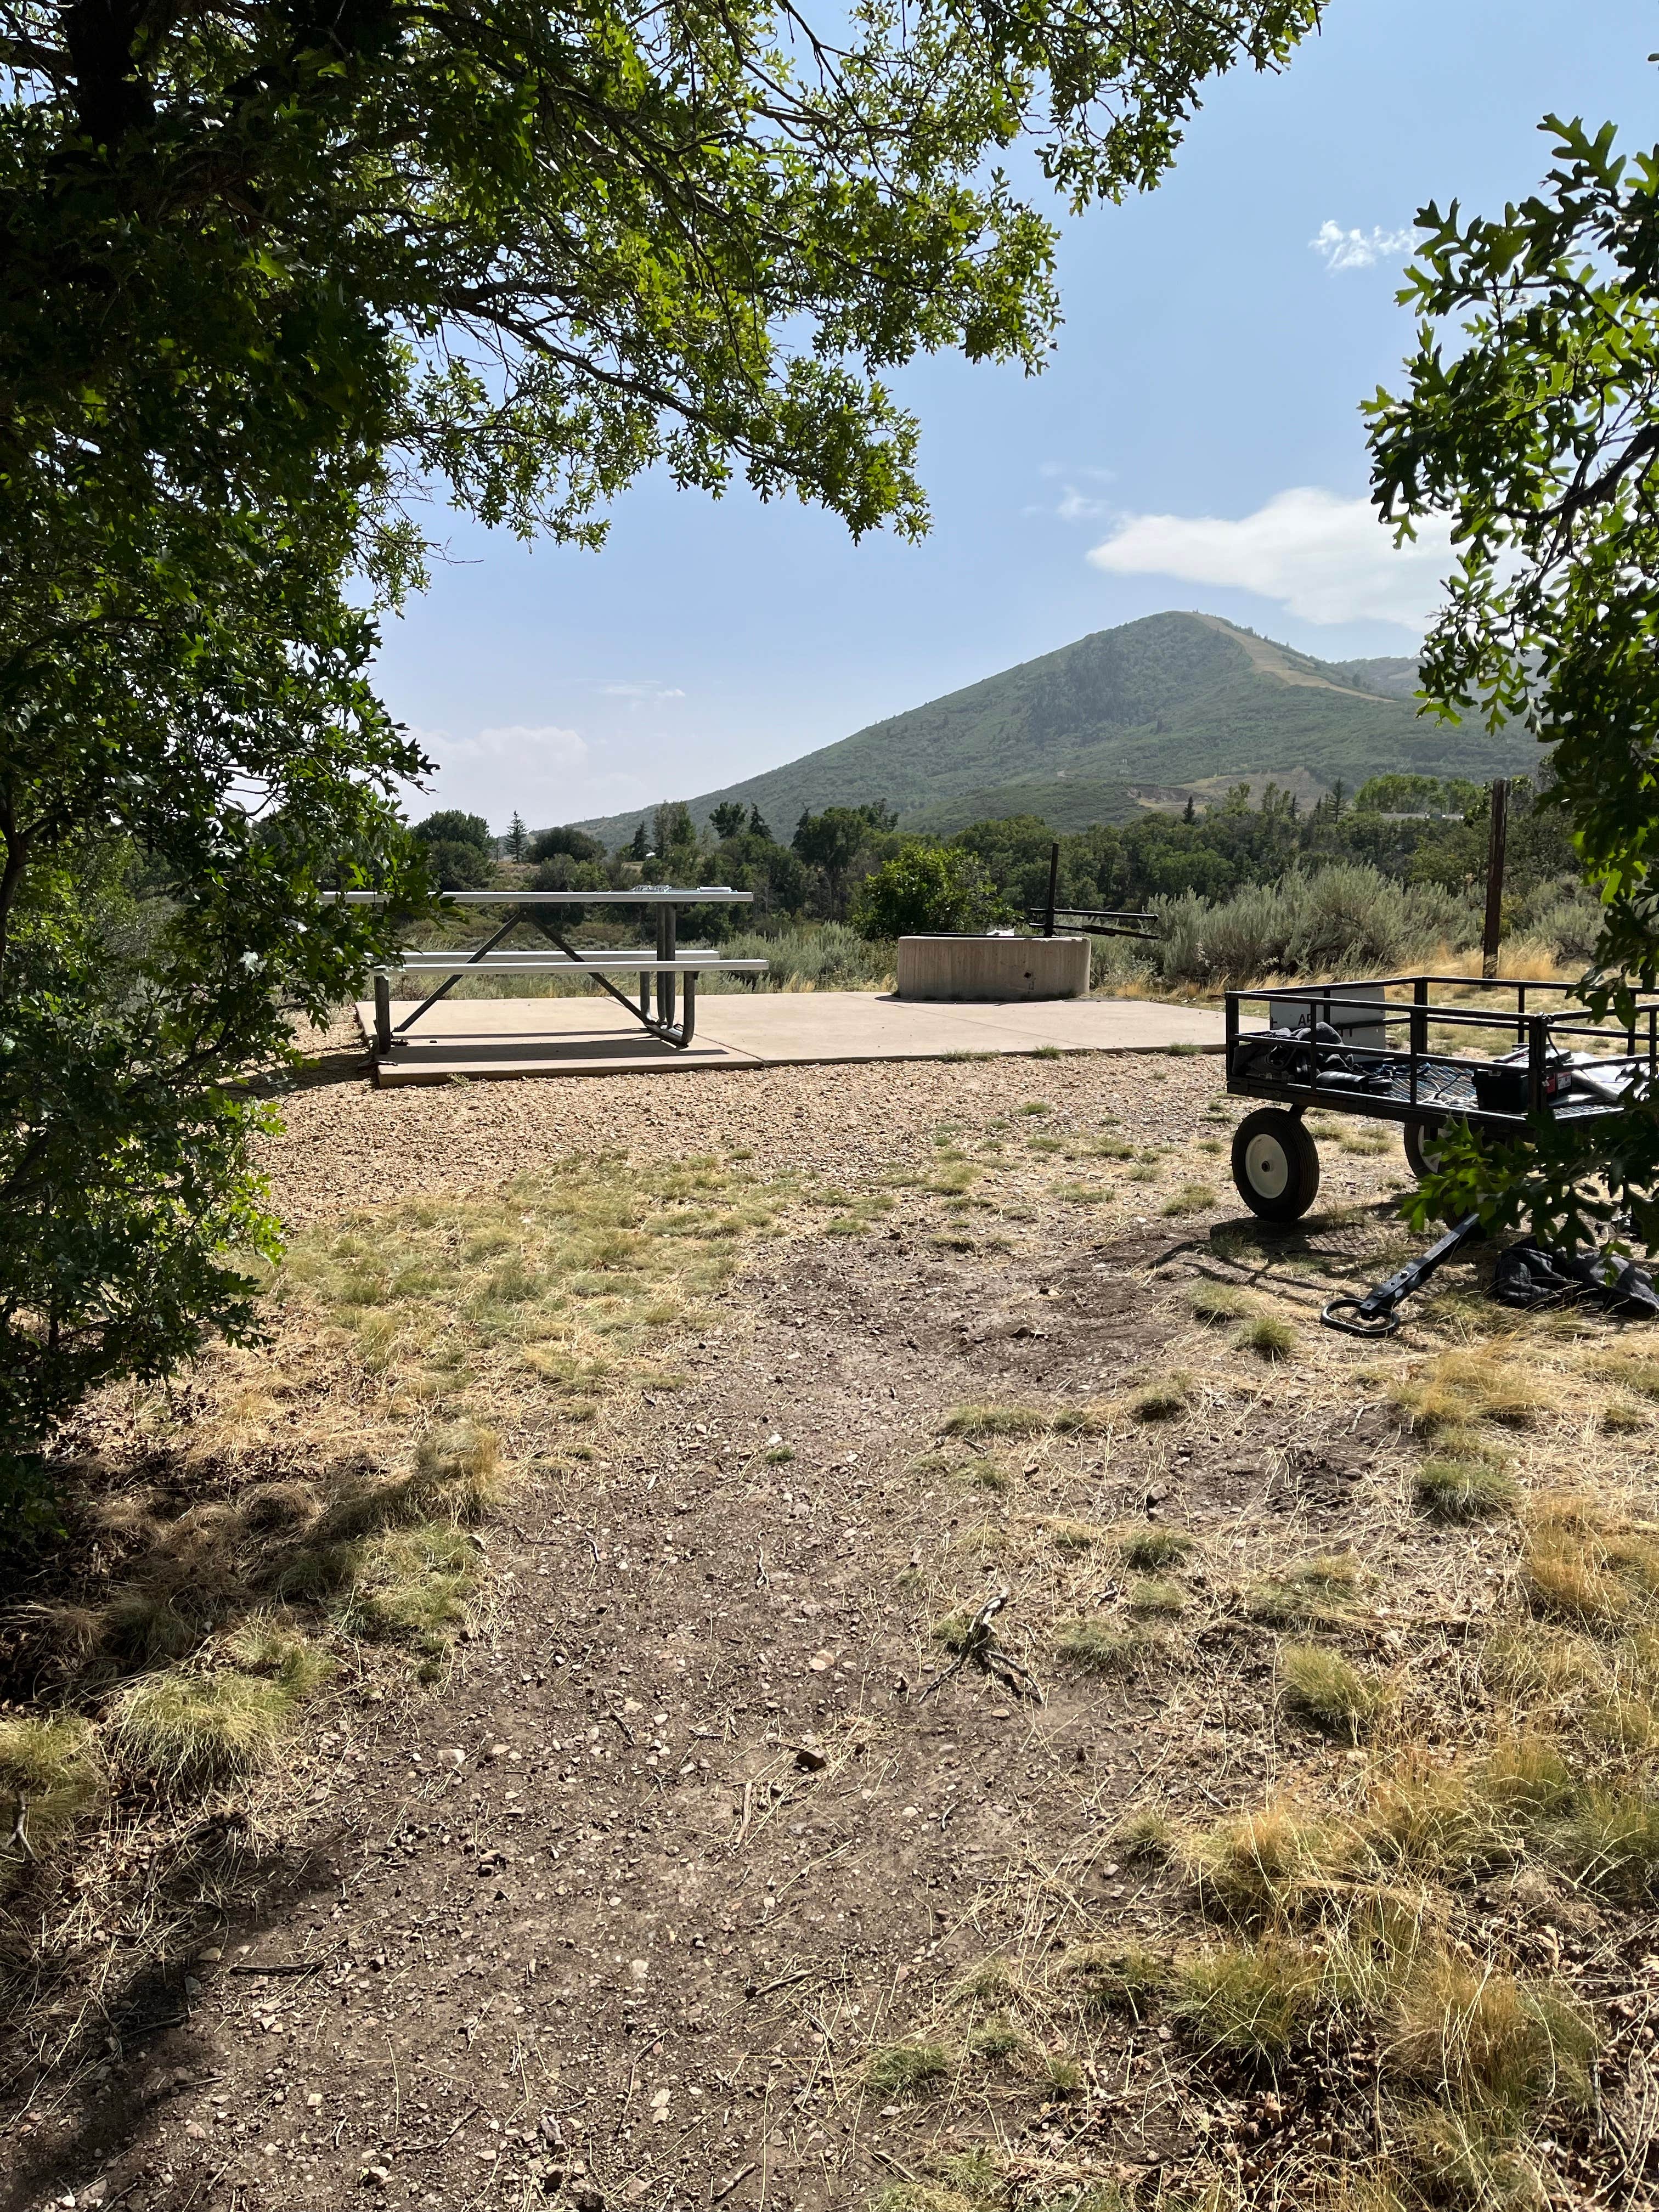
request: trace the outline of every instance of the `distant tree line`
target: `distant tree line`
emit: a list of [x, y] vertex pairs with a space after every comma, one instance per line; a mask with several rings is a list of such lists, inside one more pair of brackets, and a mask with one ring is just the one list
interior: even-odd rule
[[[894, 811], [880, 802], [804, 811], [785, 843], [754, 806], [723, 801], [701, 832], [686, 802], [664, 803], [612, 854], [587, 832], [568, 825], [529, 833], [515, 814], [506, 848], [526, 888], [594, 890], [647, 881], [729, 886], [755, 894], [746, 914], [714, 907], [688, 914], [688, 924], [713, 933], [768, 921], [852, 921], [872, 937], [912, 930], [979, 928], [1012, 921], [1044, 903], [1052, 845], [1060, 843], [1057, 896], [1064, 906], [1129, 908], [1190, 893], [1210, 901], [1332, 864], [1362, 861], [1398, 883], [1463, 891], [1485, 881], [1490, 789], [1470, 781], [1400, 774], [1371, 778], [1349, 799], [1341, 784], [1309, 808], [1270, 782], [1256, 799], [1243, 783], [1204, 810], [1193, 799], [1182, 813], [1149, 809], [1126, 823], [1104, 823], [1059, 836], [1034, 814], [979, 822], [947, 838], [900, 831]], [[1545, 793], [1522, 779], [1511, 787], [1507, 879], [1515, 896], [1580, 874], [1565, 822]], [[415, 825], [434, 874], [445, 890], [482, 888], [501, 878], [498, 842], [482, 817], [447, 810]]]

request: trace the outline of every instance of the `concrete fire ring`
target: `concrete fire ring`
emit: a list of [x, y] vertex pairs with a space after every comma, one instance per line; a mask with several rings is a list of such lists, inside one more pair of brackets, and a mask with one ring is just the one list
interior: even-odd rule
[[902, 936], [897, 941], [897, 994], [901, 999], [1002, 1002], [1087, 996], [1090, 983], [1091, 940], [1084, 936], [928, 935]]

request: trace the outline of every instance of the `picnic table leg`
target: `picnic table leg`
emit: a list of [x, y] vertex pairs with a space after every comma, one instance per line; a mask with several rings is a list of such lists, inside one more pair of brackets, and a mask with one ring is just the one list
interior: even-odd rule
[[390, 979], [386, 973], [378, 971], [374, 977], [374, 1053], [377, 1057], [390, 1052], [392, 1043], [391, 1019]]
[[696, 1014], [696, 986], [697, 979], [694, 973], [688, 973], [684, 979], [683, 1016], [678, 1038], [678, 1048], [684, 1049], [690, 1045], [695, 1033]]
[[650, 1017], [652, 993], [652, 977], [648, 972], [642, 972], [639, 977], [639, 1011], [642, 1020]]
[[[657, 946], [659, 960], [672, 960], [677, 955], [677, 910], [672, 903], [665, 902], [658, 907]], [[672, 972], [658, 975], [657, 1016], [660, 1024], [672, 1027], [675, 1020], [676, 1005], [676, 979]]]

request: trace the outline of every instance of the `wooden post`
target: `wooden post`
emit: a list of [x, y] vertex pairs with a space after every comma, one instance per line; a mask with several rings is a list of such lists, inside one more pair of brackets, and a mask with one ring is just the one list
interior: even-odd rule
[[1055, 933], [1055, 915], [1058, 872], [1060, 858], [1060, 845], [1057, 841], [1052, 843], [1046, 906], [1044, 936], [1053, 938]]
[[1508, 780], [1498, 777], [1491, 785], [1491, 814], [1483, 949], [1483, 979], [1490, 980], [1497, 978], [1501, 926], [1501, 912], [1506, 844]]

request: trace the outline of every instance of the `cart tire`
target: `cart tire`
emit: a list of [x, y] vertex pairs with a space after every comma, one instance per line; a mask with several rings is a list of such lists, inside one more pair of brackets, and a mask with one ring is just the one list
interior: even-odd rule
[[1234, 1182], [1241, 1197], [1256, 1215], [1267, 1221], [1286, 1223], [1299, 1219], [1313, 1204], [1321, 1182], [1317, 1148], [1301, 1120], [1287, 1111], [1269, 1108], [1250, 1114], [1239, 1124], [1234, 1136], [1231, 1158]]
[[1407, 1164], [1413, 1176], [1419, 1182], [1437, 1170], [1440, 1162], [1437, 1143], [1443, 1124], [1439, 1121], [1420, 1123], [1406, 1123], [1403, 1131], [1403, 1143]]

